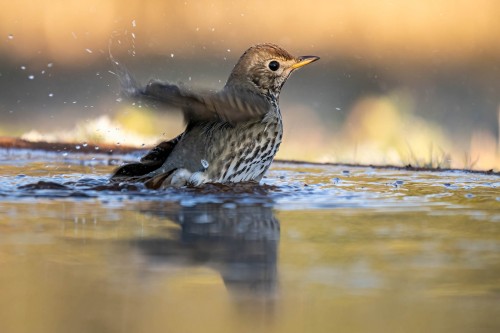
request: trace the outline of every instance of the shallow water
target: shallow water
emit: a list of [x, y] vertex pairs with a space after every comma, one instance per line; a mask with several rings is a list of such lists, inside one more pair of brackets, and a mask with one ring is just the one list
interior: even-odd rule
[[109, 186], [106, 178], [123, 156], [63, 154], [20, 150], [0, 150], [0, 332], [236, 332], [499, 332], [500, 326], [500, 176], [457, 172], [419, 172], [374, 168], [275, 163], [261, 186], [249, 185], [233, 187], [210, 186], [200, 189], [179, 189], [156, 192], [130, 185]]

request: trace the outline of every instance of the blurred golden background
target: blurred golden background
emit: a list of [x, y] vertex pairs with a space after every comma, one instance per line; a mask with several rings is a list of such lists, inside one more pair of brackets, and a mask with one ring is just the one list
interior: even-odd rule
[[67, 141], [78, 143], [107, 141], [117, 144], [150, 145], [164, 138], [174, 137], [182, 128], [181, 116], [156, 110], [135, 109], [130, 103], [116, 102], [119, 88], [110, 63], [108, 49], [144, 82], [151, 77], [217, 89], [222, 87], [235, 62], [245, 49], [254, 43], [271, 42], [279, 44], [295, 55], [317, 54], [322, 60], [295, 74], [287, 83], [281, 96], [281, 106], [285, 124], [285, 136], [278, 157], [299, 160], [488, 169], [500, 170], [499, 134], [500, 118], [500, 2], [492, 0], [462, 1], [451, 0], [393, 1], [386, 0], [322, 1], [313, 2], [223, 1], [200, 2], [182, 1], [95, 0], [75, 1], [49, 0], [4, 2], [0, 16], [0, 135], [21, 136], [29, 139]]

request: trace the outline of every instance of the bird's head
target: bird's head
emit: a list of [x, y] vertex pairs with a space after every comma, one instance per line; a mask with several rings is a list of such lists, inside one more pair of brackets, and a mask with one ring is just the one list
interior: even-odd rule
[[305, 56], [295, 57], [282, 48], [276, 45], [267, 43], [265, 44], [259, 44], [251, 47], [242, 55], [231, 73], [225, 87], [238, 88], [255, 89], [260, 93], [278, 98], [281, 88], [293, 71], [320, 58], [316, 56]]

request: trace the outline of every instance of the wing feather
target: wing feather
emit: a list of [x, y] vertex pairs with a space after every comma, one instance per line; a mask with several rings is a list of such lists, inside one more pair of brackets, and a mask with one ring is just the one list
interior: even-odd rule
[[114, 63], [117, 65], [117, 74], [119, 77], [123, 95], [131, 99], [138, 99], [146, 103], [161, 104], [180, 109], [183, 113], [187, 122], [197, 122], [219, 120], [233, 124], [261, 118], [270, 111], [270, 105], [265, 97], [258, 93], [247, 89], [235, 88], [226, 86], [224, 89], [218, 92], [204, 91], [195, 91], [182, 85], [165, 82], [158, 80], [152, 80], [145, 86], [141, 87], [134, 78], [123, 65]]

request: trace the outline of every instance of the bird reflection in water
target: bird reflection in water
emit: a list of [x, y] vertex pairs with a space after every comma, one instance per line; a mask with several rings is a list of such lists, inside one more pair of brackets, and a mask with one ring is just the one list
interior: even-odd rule
[[182, 263], [190, 265], [206, 265], [217, 270], [221, 275], [227, 289], [231, 292], [239, 295], [247, 294], [270, 297], [276, 292], [277, 280], [277, 250], [280, 233], [280, 226], [272, 211], [272, 206], [260, 204], [243, 205], [234, 203], [202, 203], [187, 207], [178, 204], [152, 203], [144, 213], [167, 218], [180, 226], [179, 234], [172, 238], [139, 239], [137, 244], [144, 255], [151, 261], [155, 262]]

